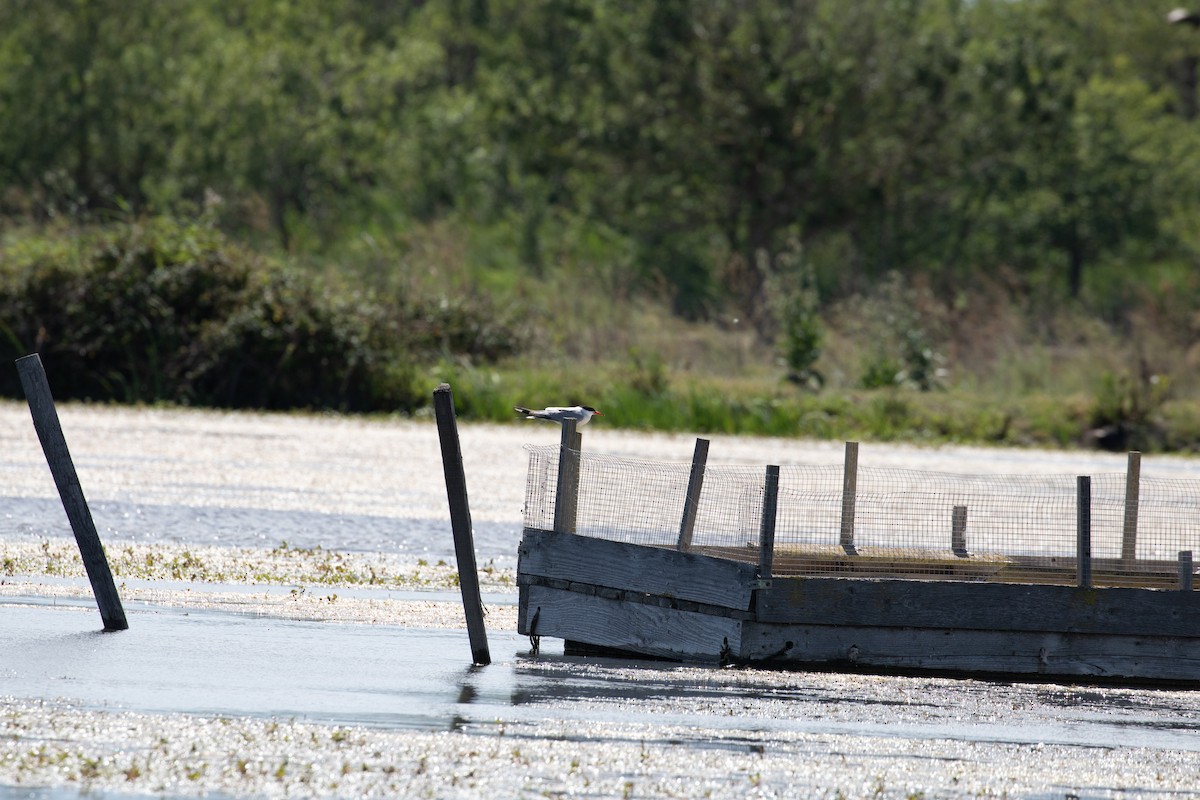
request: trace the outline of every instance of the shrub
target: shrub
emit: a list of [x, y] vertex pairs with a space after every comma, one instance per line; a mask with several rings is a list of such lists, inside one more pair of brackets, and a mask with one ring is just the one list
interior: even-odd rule
[[[3, 245], [4, 270], [0, 277], [0, 354], [13, 358], [36, 351], [45, 359], [57, 397], [151, 403], [161, 401], [227, 407], [410, 411], [427, 399], [414, 389], [417, 360], [466, 351], [484, 359], [515, 353], [521, 340], [495, 311], [466, 304], [383, 296], [331, 286], [308, 274], [271, 261], [225, 241], [219, 233], [203, 225], [156, 218], [79, 233], [72, 248], [27, 241]], [[0, 376], [0, 391], [13, 397], [21, 393], [14, 372]]]

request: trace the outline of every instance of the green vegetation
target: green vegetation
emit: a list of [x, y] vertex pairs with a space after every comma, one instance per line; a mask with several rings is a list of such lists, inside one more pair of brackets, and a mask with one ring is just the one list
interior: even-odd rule
[[[286, 542], [272, 549], [202, 547], [194, 548], [170, 544], [128, 544], [106, 552], [115, 579], [126, 579], [295, 586], [290, 595], [295, 601], [307, 592], [307, 587], [340, 587], [355, 586], [400, 589], [453, 589], [458, 587], [458, 571], [443, 561], [413, 563], [376, 554], [351, 553], [312, 548], [288, 547]], [[85, 574], [73, 542], [44, 540], [39, 543], [0, 543], [0, 577], [31, 576], [79, 577]], [[489, 563], [480, 566], [481, 581], [494, 588], [512, 588], [514, 578], [510, 570], [497, 569]], [[321, 595], [326, 603], [337, 603], [337, 593]]]
[[[386, 5], [367, 0], [225, 1], [176, 5], [152, 0], [15, 0], [0, 5], [0, 359], [41, 351], [57, 397], [217, 406], [423, 413], [437, 382], [450, 380], [464, 418], [510, 420], [514, 403], [587, 402], [606, 410], [605, 424], [698, 431], [1200, 450], [1200, 383], [1194, 376], [1200, 281], [1200, 135], [1194, 75], [1200, 35], [1152, 5], [1094, 0], [764, 0], [736, 4], [667, 0], [634, 4], [501, 0]], [[0, 371], [0, 395], [20, 396], [15, 373]]]

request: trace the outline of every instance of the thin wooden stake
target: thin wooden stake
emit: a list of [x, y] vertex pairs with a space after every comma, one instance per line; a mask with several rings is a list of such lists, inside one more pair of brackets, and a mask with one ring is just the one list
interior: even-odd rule
[[443, 462], [460, 585], [474, 665], [487, 665], [491, 662], [484, 620], [484, 614], [478, 577], [465, 475], [457, 429], [456, 416], [451, 388], [448, 384], [440, 384], [434, 392], [434, 405]]
[[690, 548], [702, 489], [708, 451], [710, 442], [706, 439], [697, 438], [694, 453], [685, 502], [685, 506], [681, 522], [677, 548], [680, 552]]
[[1122, 559], [1129, 567], [1136, 559], [1136, 545], [1139, 509], [1140, 477], [1140, 467], [1141, 453], [1136, 451], [1128, 452], [1126, 490], [1124, 508], [1122, 547]]
[[1179, 551], [1178, 555], [1179, 563], [1179, 578], [1180, 590], [1189, 592], [1193, 590], [1193, 556], [1192, 551]]
[[845, 442], [845, 458], [840, 536], [840, 544], [848, 555], [857, 555], [854, 540], [858, 447], [858, 442]]
[[954, 506], [952, 512], [951, 550], [958, 557], [965, 558], [969, 556], [966, 545], [967, 506]]
[[581, 436], [577, 431], [577, 425], [573, 419], [563, 422], [559, 456], [554, 519], [554, 530], [558, 532], [575, 533], [577, 495], [579, 482], [579, 470], [578, 457], [581, 447]]
[[768, 580], [772, 577], [774, 544], [777, 511], [778, 491], [780, 468], [774, 464], [766, 467], [763, 508], [760, 531], [759, 577], [763, 580]]
[[1078, 476], [1077, 481], [1077, 579], [1079, 588], [1089, 589], [1092, 585], [1091, 536], [1091, 481], [1089, 476]]
[[33, 422], [74, 534], [102, 619], [105, 631], [127, 630], [128, 625], [106, 556], [74, 467], [39, 354], [33, 353], [15, 361], [30, 409]]

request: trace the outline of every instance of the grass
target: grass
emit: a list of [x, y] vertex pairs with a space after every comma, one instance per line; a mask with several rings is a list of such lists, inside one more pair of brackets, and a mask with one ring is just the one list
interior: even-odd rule
[[[564, 255], [535, 274], [509, 259], [485, 257], [492, 249], [450, 224], [431, 225], [406, 239], [319, 260], [326, 282], [312, 285], [283, 254], [277, 263], [197, 224], [158, 219], [75, 232], [76, 247], [67, 249], [55, 229], [6, 232], [0, 239], [0, 299], [9, 298], [9, 325], [0, 319], [0, 348], [21, 356], [48, 330], [43, 350], [59, 398], [428, 414], [433, 386], [449, 382], [463, 420], [511, 421], [513, 405], [587, 404], [602, 408], [608, 426], [645, 430], [895, 441], [1072, 447], [1102, 442], [1113, 449], [1183, 452], [1200, 451], [1200, 348], [1194, 342], [1200, 282], [1185, 265], [1097, 265], [1081, 299], [1064, 299], [1026, 273], [974, 279], [967, 285], [936, 289], [920, 276], [883, 275], [857, 293], [804, 307], [811, 339], [790, 334], [789, 306], [762, 297], [754, 314], [718, 298], [693, 322], [671, 313], [663, 288], [636, 282], [600, 250]], [[212, 281], [229, 296], [213, 318], [194, 320], [184, 311], [212, 293]], [[127, 326], [132, 299], [152, 310], [173, 309], [159, 325]], [[96, 241], [110, 241], [127, 257], [115, 273]], [[295, 291], [250, 292], [273, 275]], [[13, 375], [0, 392], [21, 397]], [[92, 322], [104, 333], [100, 357]], [[65, 314], [62, 296], [78, 298]], [[64, 294], [59, 279], [79, 290]], [[265, 296], [273, 313], [259, 313]]]
[[[513, 405], [590, 404], [604, 411], [606, 425], [630, 429], [890, 441], [1058, 447], [1098, 446], [1154, 452], [1200, 452], [1200, 347], [1193, 346], [1190, 298], [1200, 301], [1193, 283], [1165, 275], [1139, 301], [1116, 312], [1104, 296], [1061, 301], [1001, 285], [978, 284], [949, 296], [892, 275], [867, 292], [823, 306], [820, 313], [820, 352], [813, 365], [821, 385], [789, 383], [781, 342], [772, 342], [771, 325], [755, 330], [732, 314], [715, 308], [707, 320], [687, 323], [648, 299], [616, 297], [598, 281], [567, 287], [551, 274], [546, 287], [517, 287], [529, 308], [534, 351], [488, 365], [450, 359], [425, 369], [420, 381], [452, 384], [460, 416], [466, 420], [510, 421]], [[1096, 430], [1117, 434], [1098, 439]]]
[[[336, 587], [355, 586], [413, 590], [452, 590], [458, 587], [457, 569], [443, 561], [431, 564], [421, 559], [415, 562], [375, 553], [354, 553], [312, 548], [289, 547], [286, 542], [272, 549], [209, 547], [192, 548], [169, 543], [117, 545], [106, 549], [113, 576], [119, 580], [132, 579], [241, 584]], [[82, 577], [84, 573], [75, 542], [68, 540], [0, 543], [0, 576], [33, 576]], [[487, 563], [480, 567], [482, 581], [501, 589], [514, 587], [511, 571], [496, 569]], [[324, 596], [330, 602], [336, 602], [336, 594]], [[299, 587], [297, 594], [307, 591]]]
[[1094, 446], [1090, 432], [1102, 424], [1124, 422], [1132, 427], [1122, 446], [1147, 451], [1195, 452], [1200, 449], [1200, 402], [1186, 398], [1153, 398], [1135, 406], [1106, 399], [1103, 393], [1038, 391], [1002, 392], [963, 387], [924, 392], [898, 387], [877, 389], [833, 388], [815, 394], [782, 381], [759, 377], [714, 377], [666, 371], [650, 385], [623, 364], [565, 364], [555, 369], [517, 365], [483, 368], [446, 363], [431, 374], [430, 386], [445, 380], [454, 388], [458, 414], [465, 420], [511, 422], [515, 405], [590, 404], [604, 411], [604, 425], [628, 429], [892, 442], [982, 444], [1059, 447]]

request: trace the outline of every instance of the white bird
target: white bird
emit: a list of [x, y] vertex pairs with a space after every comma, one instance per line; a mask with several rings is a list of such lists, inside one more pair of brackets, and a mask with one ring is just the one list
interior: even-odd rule
[[561, 423], [574, 420], [579, 428], [586, 425], [593, 415], [604, 416], [601, 412], [590, 406], [548, 407], [542, 410], [532, 410], [523, 406], [518, 406], [513, 409], [519, 414], [524, 415], [526, 419], [539, 419]]

